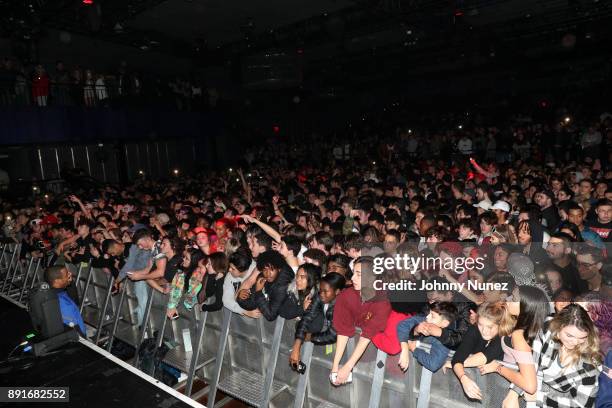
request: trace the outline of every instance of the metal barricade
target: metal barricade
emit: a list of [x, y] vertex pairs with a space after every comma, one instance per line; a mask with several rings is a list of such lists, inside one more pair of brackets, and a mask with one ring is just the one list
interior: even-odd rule
[[[208, 406], [214, 407], [217, 389], [252, 406], [267, 407], [271, 406], [271, 401], [289, 387], [275, 375], [280, 351], [285, 319], [278, 317], [273, 324], [274, 330], [270, 337], [267, 322], [246, 318], [232, 313], [224, 309], [223, 319], [219, 344], [217, 351], [215, 366], [209, 389]], [[240, 364], [236, 364], [234, 345], [236, 341], [241, 342], [236, 349], [241, 349]], [[256, 351], [262, 345], [267, 351], [267, 357]], [[230, 354], [229, 359], [232, 363], [224, 365], [226, 351]]]
[[[28, 295], [33, 288], [35, 284], [39, 279], [39, 272], [42, 258], [36, 258], [36, 261], [34, 261], [34, 268], [32, 269], [28, 266], [28, 271], [22, 283], [22, 289], [19, 296], [18, 301], [20, 303], [25, 300], [24, 296]], [[31, 280], [28, 284], [28, 282], [31, 275]]]
[[6, 294], [11, 287], [12, 277], [16, 273], [16, 269], [20, 267], [19, 256], [20, 256], [21, 246], [20, 244], [16, 244], [12, 249], [11, 255], [9, 261], [4, 277], [3, 284], [2, 283], [1, 293]]
[[[112, 347], [115, 337], [137, 348], [140, 336], [140, 332], [135, 314], [135, 307], [137, 300], [133, 292], [133, 283], [126, 279], [123, 284], [120, 296], [113, 308], [114, 312], [114, 316], [112, 328], [110, 332], [106, 347], [109, 353]], [[113, 303], [116, 301], [113, 298]]]
[[[133, 282], [126, 280], [120, 297], [111, 297], [112, 277], [99, 275], [99, 271], [87, 269], [80, 278], [84, 299], [89, 286], [92, 306], [99, 309], [95, 342], [100, 342], [104, 322], [100, 321], [110, 307], [114, 315], [107, 345], [109, 351], [114, 338], [119, 338], [137, 349], [145, 337], [155, 333], [158, 346], [167, 338], [175, 346], [165, 355], [164, 362], [187, 374], [185, 394], [191, 397], [195, 378], [204, 379], [208, 386], [196, 394], [208, 393], [208, 407], [221, 406], [229, 400], [215, 401], [219, 390], [231, 397], [259, 407], [329, 408], [356, 407], [376, 408], [402, 406], [413, 408], [447, 408], [450, 404], [455, 408], [465, 408], [477, 406], [495, 406], [508, 387], [501, 388], [496, 374], [481, 376], [476, 369], [465, 369], [482, 389], [485, 399], [481, 402], [472, 401], [466, 397], [460, 384], [452, 373], [432, 372], [424, 368], [411, 355], [408, 373], [402, 373], [397, 366], [397, 356], [390, 356], [370, 345], [353, 371], [353, 383], [336, 388], [329, 382], [334, 346], [315, 346], [310, 342], [303, 343], [301, 359], [307, 366], [304, 376], [291, 371], [286, 361], [293, 343], [295, 322], [279, 318], [273, 322], [236, 315], [224, 308], [222, 313], [200, 312], [198, 306], [188, 311], [182, 304], [178, 307], [179, 319], [170, 321], [166, 316], [168, 296], [150, 288], [142, 326], [138, 328], [134, 310], [136, 299], [133, 292]], [[347, 346], [344, 361], [352, 354], [356, 341], [352, 338]], [[186, 346], [183, 330], [189, 330], [190, 352]], [[419, 347], [428, 351], [429, 344], [421, 343]], [[133, 364], [138, 365], [137, 356]]]

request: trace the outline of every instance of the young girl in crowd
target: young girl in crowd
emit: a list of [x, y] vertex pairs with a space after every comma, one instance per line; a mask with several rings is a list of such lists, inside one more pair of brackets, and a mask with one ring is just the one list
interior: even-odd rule
[[228, 259], [224, 252], [215, 252], [210, 255], [206, 263], [206, 276], [203, 285], [203, 290], [200, 291], [198, 298], [198, 304], [200, 302], [202, 311], [207, 311], [211, 312], [220, 310], [223, 305], [222, 299], [223, 295], [224, 279], [228, 269]]
[[323, 323], [321, 329], [317, 332], [310, 333], [310, 341], [316, 345], [326, 345], [335, 343], [337, 338], [336, 332], [333, 326], [333, 320], [335, 303], [337, 297], [346, 286], [346, 279], [342, 275], [335, 273], [329, 273], [321, 279], [319, 286], [319, 298], [321, 302], [321, 307], [323, 311]]
[[455, 353], [451, 362], [453, 370], [460, 382], [464, 391], [469, 398], [481, 400], [483, 396], [479, 386], [465, 372], [464, 368], [481, 366], [494, 360], [501, 360], [503, 356], [503, 350], [501, 346], [501, 336], [506, 336], [510, 334], [514, 326], [515, 320], [510, 314], [506, 305], [500, 301], [496, 303], [483, 303], [478, 310], [478, 321], [477, 326], [471, 326], [463, 337], [462, 341]]
[[173, 319], [178, 317], [177, 308], [182, 297], [183, 299], [183, 306], [190, 311], [197, 302], [197, 296], [202, 286], [202, 281], [206, 273], [206, 256], [197, 250], [186, 250], [184, 253], [183, 269], [176, 274], [168, 291], [170, 295], [166, 313], [168, 318]]
[[550, 323], [549, 327], [542, 337], [534, 342], [534, 350], [537, 357], [537, 373], [539, 385], [537, 392], [537, 401], [538, 407], [550, 408], [567, 407], [590, 407], [594, 406], [598, 388], [599, 365], [602, 361], [599, 345], [599, 337], [594, 325], [586, 311], [579, 304], [570, 304], [558, 312]]
[[[303, 264], [298, 269], [295, 278], [288, 288], [288, 295], [282, 307], [280, 316], [286, 319], [290, 319], [307, 317], [310, 307], [318, 296], [317, 289], [318, 282], [320, 275], [320, 268], [312, 264]], [[308, 316], [310, 321], [314, 316]]]
[[518, 371], [507, 367], [496, 361], [492, 362], [480, 367], [481, 374], [486, 374], [496, 372], [511, 383], [511, 389], [508, 393], [503, 403], [504, 408], [519, 407], [519, 396], [525, 394], [525, 400], [532, 400], [537, 388], [536, 369], [532, 353], [533, 341], [542, 334], [542, 327], [550, 312], [550, 304], [546, 294], [542, 289], [536, 287], [523, 285], [515, 288], [512, 301], [507, 302], [507, 308], [511, 315], [518, 317], [512, 335], [502, 337], [501, 345], [504, 352], [504, 363], [518, 365]]
[[[294, 363], [296, 359], [299, 361], [301, 346], [305, 339], [306, 333], [319, 332], [323, 326], [323, 304], [317, 291], [318, 277], [320, 273], [320, 268], [312, 264], [303, 264], [298, 269], [295, 280], [289, 287], [289, 295], [281, 315], [298, 317], [298, 322], [296, 326], [295, 339], [290, 359], [290, 363]], [[289, 319], [292, 317], [285, 317]]]

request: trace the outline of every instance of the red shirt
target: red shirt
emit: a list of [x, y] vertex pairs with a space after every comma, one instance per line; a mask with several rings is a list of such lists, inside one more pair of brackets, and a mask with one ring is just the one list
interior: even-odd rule
[[44, 96], [49, 96], [49, 80], [48, 75], [44, 74], [39, 76], [35, 76], [32, 82], [32, 93], [33, 97]]
[[370, 339], [378, 333], [384, 331], [391, 308], [390, 304], [384, 295], [379, 295], [367, 302], [363, 302], [361, 298], [361, 293], [350, 287], [342, 291], [336, 299], [333, 317], [333, 326], [338, 335], [342, 335], [350, 337], [354, 336], [356, 326], [362, 329], [361, 337]]

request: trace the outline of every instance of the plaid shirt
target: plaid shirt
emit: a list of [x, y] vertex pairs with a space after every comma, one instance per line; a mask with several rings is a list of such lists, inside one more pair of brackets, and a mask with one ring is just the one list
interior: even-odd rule
[[550, 368], [559, 356], [560, 345], [552, 339], [552, 333], [548, 331], [534, 341], [533, 350], [537, 363], [538, 368], [537, 372], [538, 378], [537, 406], [547, 408], [589, 408], [594, 406], [598, 388], [598, 381], [599, 369], [595, 365], [581, 360], [575, 366], [567, 368], [564, 373], [560, 371], [554, 382], [547, 382], [543, 388], [543, 370]]

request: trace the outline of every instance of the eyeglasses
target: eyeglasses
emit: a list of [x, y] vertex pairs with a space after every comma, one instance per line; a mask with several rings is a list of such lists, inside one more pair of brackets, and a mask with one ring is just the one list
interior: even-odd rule
[[577, 263], [577, 268], [590, 268], [597, 264], [597, 262], [592, 263], [578, 262]]

